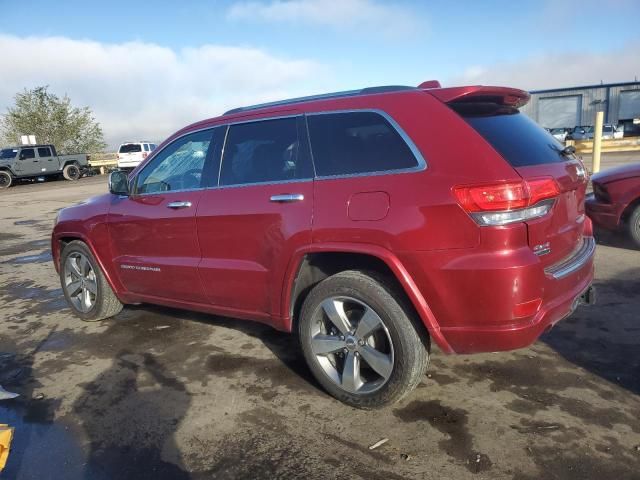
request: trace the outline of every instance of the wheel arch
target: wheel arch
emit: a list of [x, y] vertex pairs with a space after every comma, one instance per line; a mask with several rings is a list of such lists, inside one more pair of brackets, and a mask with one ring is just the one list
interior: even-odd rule
[[625, 224], [628, 222], [631, 215], [636, 208], [640, 206], [640, 196], [635, 197], [637, 198], [631, 200], [621, 213], [620, 219], [620, 223]]
[[52, 253], [55, 270], [59, 272], [61, 266], [60, 264], [61, 254], [66, 245], [74, 241], [80, 241], [84, 243], [91, 252], [113, 292], [120, 298], [123, 287], [115, 275], [106, 265], [103, 261], [101, 255], [99, 255], [91, 241], [83, 234], [75, 232], [73, 233], [65, 233], [55, 234], [52, 240]]
[[317, 244], [296, 253], [289, 266], [283, 287], [281, 311], [283, 318], [282, 330], [295, 331], [302, 304], [313, 286], [329, 276], [344, 270], [359, 270], [372, 271], [393, 281], [399, 292], [403, 293], [408, 301], [406, 303], [412, 306], [421, 326], [443, 351], [449, 354], [453, 351], [440, 331], [440, 328], [429, 306], [411, 277], [398, 258], [391, 252], [381, 247], [365, 244]]

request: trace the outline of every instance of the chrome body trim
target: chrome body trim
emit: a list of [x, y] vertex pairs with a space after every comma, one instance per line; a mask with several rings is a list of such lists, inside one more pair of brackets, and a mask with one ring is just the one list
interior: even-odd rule
[[546, 268], [545, 269], [545, 274], [557, 280], [567, 276], [583, 267], [587, 262], [593, 258], [596, 247], [596, 243], [594, 237], [584, 237], [578, 246], [569, 256], [557, 263]]
[[[170, 145], [188, 135], [208, 130], [212, 131], [216, 128], [226, 128], [220, 158], [218, 177], [216, 186], [191, 189], [144, 193], [133, 193], [132, 196], [142, 196], [163, 194], [188, 191], [243, 187], [257, 185], [272, 185], [284, 183], [301, 182], [312, 180], [320, 180], [391, 175], [417, 172], [427, 170], [427, 164], [422, 154], [411, 138], [393, 118], [386, 112], [379, 109], [364, 108], [362, 109], [345, 109], [293, 114], [289, 113], [281, 115], [275, 114], [270, 116], [228, 121], [215, 125], [189, 131], [177, 137], [170, 143], [161, 148], [157, 148], [145, 160], [145, 165], [130, 180], [130, 185], [136, 186], [136, 178], [146, 167], [149, 162], [157, 155]], [[374, 171], [361, 173], [324, 176], [317, 175], [313, 178], [307, 178], [239, 184], [227, 185], [220, 185], [221, 170], [229, 131], [231, 126], [235, 125], [265, 121], [299, 117], [303, 116], [305, 119], [310, 116], [346, 113], [358, 113], [360, 112], [374, 113], [383, 117], [400, 136], [411, 151], [418, 164], [414, 167], [380, 171]], [[316, 170], [315, 162], [313, 156], [313, 150], [310, 148], [314, 171]], [[307, 124], [307, 136], [311, 144], [311, 137]]]
[[192, 206], [192, 203], [189, 201], [176, 201], [166, 204], [167, 208], [175, 209], [179, 209], [188, 208]]
[[304, 194], [281, 194], [279, 195], [274, 195], [270, 197], [270, 202], [283, 203], [288, 203], [293, 202], [300, 201], [304, 200]]

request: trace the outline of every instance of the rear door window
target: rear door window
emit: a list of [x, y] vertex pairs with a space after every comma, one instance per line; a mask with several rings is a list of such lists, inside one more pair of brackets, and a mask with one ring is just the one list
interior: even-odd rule
[[360, 112], [341, 112], [322, 114], [311, 114], [307, 118], [310, 139], [317, 176], [329, 176], [358, 174], [391, 171], [417, 167], [419, 163], [412, 151], [396, 129], [381, 114], [374, 112], [364, 111]]
[[309, 179], [313, 177], [312, 167], [308, 157], [301, 152], [298, 131], [299, 117], [284, 118], [267, 120], [231, 125], [228, 132], [224, 148], [220, 178], [221, 186], [287, 181], [301, 179]]
[[51, 151], [49, 147], [40, 147], [36, 150], [38, 150], [38, 153], [39, 157], [51, 157]]
[[513, 167], [519, 167], [567, 161], [566, 157], [562, 155], [563, 145], [548, 132], [534, 121], [522, 113], [518, 109], [492, 103], [468, 103], [449, 104], [457, 112]]
[[120, 153], [132, 153], [141, 152], [143, 147], [139, 144], [125, 144], [120, 147], [119, 152]]
[[143, 144], [144, 150], [144, 151], [148, 152], [149, 150], [149, 145], [147, 144]]

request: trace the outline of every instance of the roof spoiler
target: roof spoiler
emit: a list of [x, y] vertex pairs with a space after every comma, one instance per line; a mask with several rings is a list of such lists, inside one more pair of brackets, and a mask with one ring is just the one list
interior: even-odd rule
[[529, 93], [523, 90], [507, 87], [485, 86], [465, 86], [463, 87], [457, 87], [434, 89], [425, 89], [429, 93], [440, 100], [444, 103], [464, 103], [487, 102], [518, 108], [522, 107], [529, 101], [530, 97]]

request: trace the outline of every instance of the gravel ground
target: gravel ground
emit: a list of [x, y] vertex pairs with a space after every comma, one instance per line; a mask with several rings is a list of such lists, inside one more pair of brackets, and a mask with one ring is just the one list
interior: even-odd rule
[[[291, 337], [258, 324], [145, 305], [126, 308], [118, 317], [99, 323], [80, 323], [66, 307], [50, 257], [49, 234], [57, 209], [106, 190], [105, 177], [94, 177], [72, 184], [63, 181], [19, 186], [0, 194], [0, 385], [21, 395], [17, 399], [0, 402], [0, 420], [17, 428], [7, 467], [0, 479], [110, 479], [299, 478], [434, 479], [500, 478], [533, 479], [640, 478], [640, 253], [615, 235], [600, 235], [597, 256], [598, 305], [581, 308], [530, 348], [508, 353], [448, 357], [435, 350], [429, 374], [414, 394], [393, 407], [374, 412], [357, 411], [332, 400], [313, 381]], [[384, 437], [389, 441], [373, 451], [368, 447]]]

